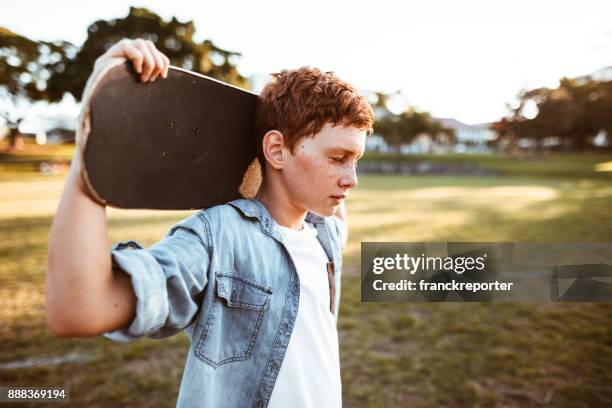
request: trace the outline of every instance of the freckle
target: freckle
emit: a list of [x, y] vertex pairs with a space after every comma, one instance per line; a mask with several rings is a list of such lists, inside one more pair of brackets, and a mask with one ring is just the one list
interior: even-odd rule
[[118, 308], [119, 304], [118, 306], [118, 303], [114, 303], [114, 308]]

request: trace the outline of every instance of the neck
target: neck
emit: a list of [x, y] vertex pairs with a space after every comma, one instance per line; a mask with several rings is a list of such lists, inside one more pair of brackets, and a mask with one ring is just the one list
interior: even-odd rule
[[265, 177], [255, 198], [264, 205], [278, 224], [288, 228], [299, 230], [303, 229], [303, 223], [307, 213], [307, 210], [299, 207], [292, 203], [288, 196], [286, 191], [280, 186], [280, 183], [272, 183]]

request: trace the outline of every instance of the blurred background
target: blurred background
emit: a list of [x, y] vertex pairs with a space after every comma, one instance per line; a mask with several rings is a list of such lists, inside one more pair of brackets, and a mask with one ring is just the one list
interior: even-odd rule
[[[25, 1], [4, 7], [0, 20], [0, 310], [0, 385], [71, 387], [71, 406], [174, 406], [189, 343], [184, 333], [161, 341], [142, 339], [124, 346], [104, 339], [57, 339], [47, 332], [44, 311], [44, 279], [48, 233], [74, 149], [74, 132], [81, 94], [96, 58], [120, 38], [148, 38], [177, 65], [258, 92], [274, 71], [308, 65], [334, 72], [355, 85], [370, 101], [378, 120], [359, 166], [359, 186], [348, 201], [351, 235], [346, 251], [339, 325], [344, 404], [348, 407], [409, 406], [536, 406], [589, 407], [612, 406], [612, 305], [608, 303], [554, 304], [484, 304], [360, 303], [359, 255], [361, 241], [611, 242], [612, 230], [612, 6], [603, 1], [492, 1], [338, 2], [313, 1], [297, 5], [276, 1], [201, 4], [193, 1], [145, 2], [111, 0], [85, 6], [67, 1], [43, 2]], [[132, 238], [147, 247], [160, 240], [169, 228], [191, 212], [107, 209], [110, 242]]]

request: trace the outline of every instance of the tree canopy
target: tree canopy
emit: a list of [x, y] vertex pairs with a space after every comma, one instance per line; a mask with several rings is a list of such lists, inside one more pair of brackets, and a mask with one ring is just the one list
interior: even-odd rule
[[[534, 140], [537, 146], [541, 146], [543, 139], [550, 136], [558, 137], [566, 148], [580, 150], [592, 143], [593, 137], [601, 131], [606, 131], [609, 138], [612, 133], [612, 81], [579, 80], [575, 79], [562, 78], [558, 87], [553, 89], [544, 87], [521, 92], [518, 96], [520, 104], [513, 109], [511, 115], [500, 120], [492, 125], [492, 129], [497, 132], [498, 136], [513, 139], [522, 138]], [[524, 108], [529, 104], [535, 106], [537, 111], [535, 115], [527, 115]]]
[[237, 70], [235, 61], [240, 53], [221, 49], [210, 41], [196, 42], [193, 38], [196, 29], [193, 21], [181, 22], [174, 17], [169, 21], [164, 21], [161, 17], [145, 8], [136, 8], [132, 7], [126, 17], [112, 20], [99, 20], [91, 24], [88, 28], [88, 37], [72, 61], [67, 66], [66, 70], [52, 77], [51, 82], [56, 91], [51, 94], [56, 99], [60, 97], [59, 92], [70, 92], [76, 99], [80, 98], [86, 82], [96, 59], [115, 43], [124, 38], [141, 38], [153, 41], [157, 48], [168, 57], [173, 65], [187, 69], [242, 87], [248, 87], [248, 82]]
[[[99, 20], [91, 24], [87, 30], [87, 39], [80, 47], [65, 41], [37, 41], [13, 32], [6, 28], [0, 27], [0, 97], [14, 107], [22, 100], [33, 101], [43, 100], [54, 102], [61, 100], [66, 92], [72, 94], [76, 100], [80, 100], [86, 81], [92, 70], [95, 60], [113, 44], [123, 38], [142, 38], [152, 40], [158, 49], [168, 56], [173, 65], [198, 72], [241, 87], [248, 87], [248, 82], [237, 70], [236, 61], [240, 53], [219, 48], [209, 40], [197, 42], [192, 39], [196, 30], [193, 21], [181, 22], [175, 18], [165, 21], [158, 15], [144, 8], [132, 8], [126, 17], [109, 20]], [[21, 118], [6, 113], [2, 114], [12, 123]]]
[[16, 105], [19, 99], [34, 100], [54, 100], [58, 99], [53, 93], [50, 83], [52, 79], [66, 70], [67, 63], [76, 55], [77, 48], [70, 43], [65, 41], [48, 42], [44, 41], [34, 41], [0, 26], [0, 97], [8, 100], [10, 104]]
[[400, 114], [394, 114], [387, 109], [386, 104], [390, 96], [380, 92], [376, 94], [379, 101], [374, 106], [379, 110], [384, 111], [380, 118], [377, 119], [375, 126], [375, 132], [381, 135], [389, 145], [399, 149], [401, 145], [410, 143], [418, 136], [422, 134], [426, 134], [436, 141], [440, 142], [454, 140], [455, 134], [453, 129], [446, 128], [437, 120], [428, 113], [419, 111], [413, 108], [409, 108]]

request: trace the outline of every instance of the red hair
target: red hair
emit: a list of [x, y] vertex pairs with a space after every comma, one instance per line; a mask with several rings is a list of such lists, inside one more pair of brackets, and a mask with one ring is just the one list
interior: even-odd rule
[[263, 171], [265, 164], [262, 142], [264, 135], [272, 129], [281, 132], [292, 153], [295, 145], [303, 137], [312, 137], [322, 129], [325, 124], [329, 123], [333, 126], [352, 126], [365, 131], [369, 134], [373, 132], [374, 113], [368, 101], [355, 90], [353, 86], [329, 72], [323, 72], [316, 68], [304, 67], [294, 70], [286, 70], [273, 74], [273, 79], [264, 87], [259, 96], [255, 116], [255, 137], [257, 144], [257, 155]]

